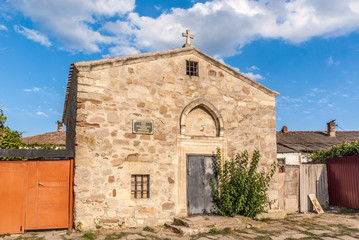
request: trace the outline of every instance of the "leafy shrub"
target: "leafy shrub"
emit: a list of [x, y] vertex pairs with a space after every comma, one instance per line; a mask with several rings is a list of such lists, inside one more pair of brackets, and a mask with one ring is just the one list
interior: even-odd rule
[[258, 150], [254, 151], [253, 156], [250, 162], [247, 150], [241, 154], [237, 153], [235, 157], [230, 160], [224, 162], [222, 167], [221, 153], [219, 148], [217, 148], [217, 163], [214, 167], [214, 170], [218, 177], [218, 182], [212, 179], [211, 183], [213, 202], [213, 206], [217, 214], [225, 216], [232, 216], [241, 215], [253, 218], [259, 213], [264, 211], [269, 202], [267, 192], [270, 181], [275, 172], [276, 167], [275, 163], [272, 164], [268, 173], [262, 173], [257, 171], [260, 158], [260, 154]]
[[[11, 130], [8, 126], [5, 126], [5, 125], [7, 118], [4, 114], [2, 109], [0, 109], [0, 149], [18, 149], [25, 145], [24, 144], [21, 139], [22, 136], [22, 132], [15, 131]], [[11, 157], [0, 157], [0, 160], [21, 160], [21, 158]]]
[[[39, 143], [26, 144], [22, 142], [22, 132], [15, 131], [10, 129], [9, 127], [5, 125], [7, 118], [4, 114], [2, 109], [0, 109], [0, 149], [48, 149], [53, 150], [62, 149], [64, 148], [58, 145], [38, 144]], [[8, 161], [17, 160], [21, 160], [24, 158], [16, 157], [0, 157], [0, 161], [3, 160]]]
[[332, 146], [331, 149], [327, 150], [320, 150], [313, 153], [310, 156], [314, 162], [325, 164], [327, 159], [337, 157], [359, 155], [359, 141], [354, 141], [350, 143], [344, 142], [343, 142], [339, 145]]

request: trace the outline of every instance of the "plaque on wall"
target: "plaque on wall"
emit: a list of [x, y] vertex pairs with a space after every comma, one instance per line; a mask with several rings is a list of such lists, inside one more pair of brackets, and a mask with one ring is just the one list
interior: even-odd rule
[[132, 120], [132, 133], [137, 134], [153, 134], [153, 120]]

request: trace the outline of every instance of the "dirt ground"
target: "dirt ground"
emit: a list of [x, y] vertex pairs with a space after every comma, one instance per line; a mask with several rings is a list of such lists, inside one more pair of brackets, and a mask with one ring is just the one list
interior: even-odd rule
[[251, 239], [264, 240], [271, 239], [275, 240], [308, 239], [322, 239], [326, 240], [339, 239], [346, 240], [359, 239], [359, 213], [344, 213], [337, 210], [332, 210], [323, 214], [309, 213], [288, 215], [284, 220], [273, 220], [265, 219], [260, 222], [264, 223], [253, 226], [247, 226], [238, 230], [236, 227], [217, 229], [216, 227], [207, 226], [209, 230], [206, 232], [189, 235], [182, 235], [175, 233], [172, 229], [164, 227], [128, 229], [113, 231], [102, 229], [92, 232], [67, 231], [65, 230], [34, 232], [29, 232], [22, 234], [0, 236], [4, 239], [28, 240], [53, 239], [69, 240], [70, 239], [86, 239], [90, 240], [97, 239], [103, 240], [124, 239], [151, 239], [155, 240], [176, 239], [198, 239], [202, 240], [211, 239]]

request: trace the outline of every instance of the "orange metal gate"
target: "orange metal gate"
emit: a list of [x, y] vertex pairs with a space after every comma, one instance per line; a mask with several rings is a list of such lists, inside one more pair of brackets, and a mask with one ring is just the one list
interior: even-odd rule
[[72, 205], [73, 159], [69, 160], [44, 160], [0, 162], [0, 234], [7, 233], [21, 233], [28, 230], [64, 228], [72, 228]]

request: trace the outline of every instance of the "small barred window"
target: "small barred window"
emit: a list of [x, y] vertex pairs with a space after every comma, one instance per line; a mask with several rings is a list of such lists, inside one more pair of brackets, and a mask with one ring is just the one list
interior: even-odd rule
[[281, 158], [277, 159], [278, 161], [278, 172], [280, 173], [284, 173], [285, 171], [285, 158]]
[[143, 198], [149, 198], [150, 196], [150, 176], [148, 175], [131, 175], [131, 197], [134, 198], [140, 199]]
[[199, 76], [198, 62], [186, 60], [186, 74], [190, 76]]

